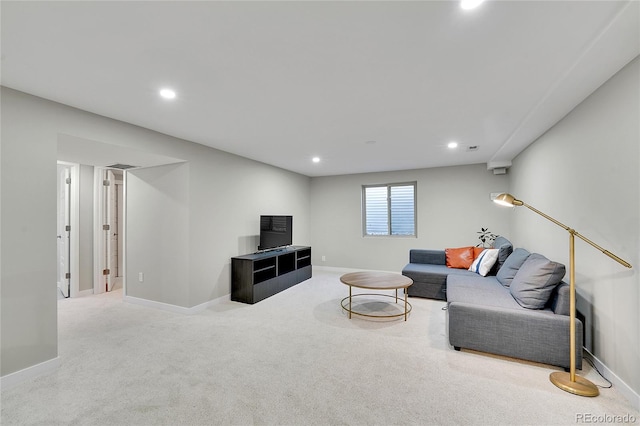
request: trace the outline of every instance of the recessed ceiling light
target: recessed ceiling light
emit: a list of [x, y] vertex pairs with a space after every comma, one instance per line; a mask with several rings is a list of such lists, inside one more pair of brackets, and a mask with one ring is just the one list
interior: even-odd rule
[[171, 89], [166, 88], [160, 90], [160, 96], [166, 99], [173, 99], [176, 97], [176, 93], [175, 91]]
[[457, 142], [453, 141], [448, 143], [447, 147], [451, 149], [457, 148], [458, 144]]
[[312, 160], [314, 163], [318, 163], [320, 162], [320, 158], [318, 157], [313, 157]]
[[469, 10], [477, 8], [478, 6], [484, 2], [484, 0], [461, 0], [460, 5], [462, 9]]

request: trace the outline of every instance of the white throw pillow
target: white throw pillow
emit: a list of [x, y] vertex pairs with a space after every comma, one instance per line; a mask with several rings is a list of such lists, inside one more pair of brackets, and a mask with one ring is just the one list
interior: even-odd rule
[[484, 249], [481, 254], [477, 257], [469, 268], [469, 270], [477, 273], [483, 276], [486, 276], [493, 266], [497, 260], [498, 256], [499, 249]]

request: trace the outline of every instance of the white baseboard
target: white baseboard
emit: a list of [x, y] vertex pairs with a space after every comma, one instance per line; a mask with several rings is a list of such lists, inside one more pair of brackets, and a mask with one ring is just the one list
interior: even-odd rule
[[583, 348], [585, 357], [590, 359], [603, 376], [612, 383], [621, 394], [633, 405], [636, 410], [640, 411], [640, 395], [636, 392], [614, 373], [596, 357], [587, 350], [588, 349]]
[[320, 271], [345, 273], [357, 271], [357, 269], [341, 267], [323, 266], [319, 266], [313, 265], [313, 271]]
[[190, 308], [144, 299], [131, 296], [124, 296], [123, 299], [126, 302], [156, 309], [187, 315], [192, 315], [204, 311], [210, 307], [230, 300], [230, 294], [208, 301]]
[[0, 377], [0, 390], [4, 391], [12, 388], [28, 380], [53, 372], [60, 366], [60, 358], [58, 357], [52, 359], [10, 374]]
[[366, 271], [373, 272], [386, 272], [398, 274], [400, 272], [396, 271], [375, 270], [369, 269], [358, 269], [342, 267], [322, 266], [317, 266], [313, 265], [313, 271], [321, 271], [341, 273], [360, 272]]

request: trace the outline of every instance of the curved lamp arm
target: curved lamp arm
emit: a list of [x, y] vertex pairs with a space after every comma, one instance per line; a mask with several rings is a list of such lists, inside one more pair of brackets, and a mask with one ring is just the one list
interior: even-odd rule
[[631, 269], [632, 265], [624, 260], [585, 237], [573, 229], [560, 222], [546, 214], [516, 198], [512, 195], [507, 193], [502, 193], [493, 200], [498, 204], [505, 206], [524, 206], [561, 227], [573, 235], [581, 239], [600, 251], [604, 254], [626, 267]]

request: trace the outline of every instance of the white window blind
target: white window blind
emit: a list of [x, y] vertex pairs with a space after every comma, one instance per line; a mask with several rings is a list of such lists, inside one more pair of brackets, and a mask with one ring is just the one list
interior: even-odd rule
[[416, 216], [416, 205], [415, 201], [416, 183], [406, 184], [388, 184], [363, 187], [363, 196], [364, 236], [416, 236], [415, 220]]
[[386, 185], [381, 187], [365, 187], [365, 206], [366, 228], [366, 235], [389, 235], [389, 211], [387, 203], [388, 200], [387, 189]]

